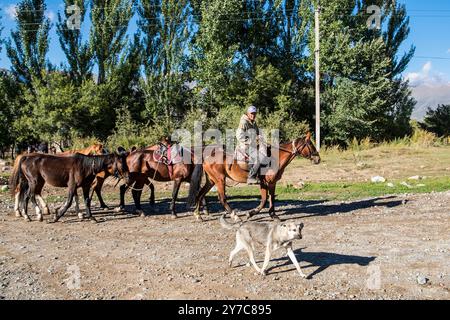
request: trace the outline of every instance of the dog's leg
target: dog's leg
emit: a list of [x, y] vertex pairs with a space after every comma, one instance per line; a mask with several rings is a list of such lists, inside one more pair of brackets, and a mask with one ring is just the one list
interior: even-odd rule
[[265, 270], [267, 267], [269, 263], [272, 251], [271, 249], [271, 245], [269, 243], [266, 248], [265, 258], [264, 261], [263, 266], [261, 270], [261, 274], [264, 275], [266, 275], [266, 271]]
[[291, 247], [288, 247], [287, 249], [287, 253], [289, 257], [295, 266], [301, 277], [305, 278], [307, 277], [302, 271], [299, 265], [295, 255]]
[[238, 232], [236, 235], [236, 244], [235, 248], [231, 251], [229, 259], [229, 266], [231, 269], [232, 265], [232, 262], [235, 255], [240, 251], [245, 248], [245, 247], [240, 239]]
[[254, 252], [251, 246], [247, 244], [245, 244], [245, 248], [249, 256], [249, 258], [252, 264], [258, 273], [262, 272], [260, 268], [258, 266], [254, 258]]

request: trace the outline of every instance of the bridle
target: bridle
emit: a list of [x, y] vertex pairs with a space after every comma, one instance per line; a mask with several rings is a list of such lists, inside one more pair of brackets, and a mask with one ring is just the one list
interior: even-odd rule
[[[125, 164], [126, 166], [126, 159], [122, 158], [122, 156], [120, 155], [116, 155], [116, 158], [114, 162], [114, 172], [113, 176], [120, 181], [122, 178], [123, 180], [123, 176], [120, 172], [118, 168], [117, 162], [120, 161], [122, 161], [122, 168]], [[117, 158], [118, 156], [118, 160]]]
[[311, 144], [310, 146], [311, 141], [309, 139], [305, 139], [304, 143], [302, 144], [300, 148], [299, 147], [295, 145], [295, 139], [292, 143], [292, 147], [293, 151], [290, 152], [295, 156], [300, 155], [301, 155], [303, 151], [305, 148], [306, 147], [308, 148], [308, 152], [309, 156], [308, 159], [311, 159], [313, 155], [312, 156]]

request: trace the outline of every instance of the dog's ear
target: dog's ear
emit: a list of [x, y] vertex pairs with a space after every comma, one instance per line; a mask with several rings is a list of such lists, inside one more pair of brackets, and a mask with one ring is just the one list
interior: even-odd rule
[[304, 224], [302, 223], [301, 223], [298, 225], [300, 229], [303, 229], [304, 228]]

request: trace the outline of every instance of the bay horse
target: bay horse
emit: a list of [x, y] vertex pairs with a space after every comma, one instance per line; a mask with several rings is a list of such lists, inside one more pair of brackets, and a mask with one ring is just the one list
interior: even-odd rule
[[[203, 160], [203, 164], [197, 164], [192, 176], [188, 199], [188, 204], [195, 207], [194, 214], [198, 219], [202, 219], [199, 212], [200, 204], [212, 187], [216, 184], [219, 200], [227, 212], [236, 220], [240, 219], [235, 212], [229, 205], [226, 200], [225, 189], [225, 181], [227, 178], [239, 183], [246, 183], [249, 172], [241, 168], [235, 159], [229, 160], [222, 147], [218, 147], [212, 151], [210, 155]], [[260, 183], [261, 201], [259, 206], [247, 214], [248, 219], [259, 212], [265, 207], [269, 193], [269, 215], [274, 220], [280, 220], [275, 213], [275, 198], [276, 184], [281, 178], [287, 166], [298, 156], [309, 159], [315, 164], [320, 164], [320, 156], [312, 142], [310, 132], [305, 138], [299, 138], [293, 141], [282, 144], [277, 148], [272, 145], [272, 160], [277, 161], [278, 165], [275, 171], [271, 170], [265, 175], [259, 175]], [[206, 177], [206, 184], [200, 189], [200, 184], [204, 170]], [[278, 148], [278, 159], [273, 159], [273, 153]]]
[[[122, 211], [125, 207], [125, 193], [131, 187], [134, 201], [136, 208], [136, 213], [144, 215], [140, 201], [141, 196], [144, 185], [150, 185], [151, 191], [151, 198], [150, 203], [154, 202], [154, 189], [150, 179], [159, 182], [167, 182], [172, 181], [174, 182], [170, 207], [172, 218], [177, 218], [175, 206], [179, 191], [182, 182], [190, 182], [192, 173], [195, 167], [191, 160], [191, 164], [179, 163], [173, 165], [173, 171], [170, 175], [168, 165], [162, 162], [159, 162], [154, 159], [154, 153], [159, 146], [153, 146], [145, 149], [132, 151], [127, 158], [127, 165], [129, 169], [129, 183], [125, 184], [120, 187], [120, 208]], [[205, 213], [207, 213], [206, 200], [202, 202]], [[193, 150], [184, 149], [184, 152], [190, 152], [193, 161]]]
[[[97, 143], [88, 147], [83, 149], [67, 151], [55, 154], [55, 155], [60, 156], [71, 156], [76, 153], [87, 155], [99, 155], [106, 154], [106, 150], [104, 148], [102, 144]], [[19, 208], [19, 200], [20, 194], [18, 186], [16, 189], [10, 189], [14, 191], [15, 203], [14, 210], [16, 217], [22, 217]], [[40, 193], [35, 195], [36, 200], [40, 203], [44, 210], [43, 214], [47, 216], [50, 212], [48, 206], [43, 199]], [[97, 188], [97, 183], [94, 184], [94, 189], [98, 197], [100, 202], [104, 204], [103, 200], [101, 196], [101, 185], [99, 191]], [[79, 198], [76, 192], [75, 194], [75, 199], [76, 213], [79, 214]], [[16, 158], [13, 170], [13, 174], [18, 168], [18, 164], [23, 154]], [[40, 214], [40, 210], [39, 206], [36, 206], [36, 212], [39, 217]], [[98, 176], [104, 176], [104, 173], [100, 173]], [[96, 181], [99, 179], [97, 176]], [[33, 155], [31, 154], [25, 154], [27, 155]]]
[[[119, 153], [115, 153], [106, 155], [89, 156], [78, 154], [67, 156], [57, 156], [45, 154], [34, 154], [22, 157], [19, 162], [18, 167], [11, 179], [11, 187], [15, 190], [19, 186], [21, 198], [26, 194], [24, 200], [22, 200], [24, 217], [27, 221], [31, 221], [27, 213], [27, 203], [30, 198], [33, 205], [38, 206], [42, 204], [36, 202], [36, 194], [40, 194], [43, 187], [47, 183], [55, 187], [68, 187], [68, 198], [64, 205], [56, 212], [53, 222], [57, 222], [65, 213], [71, 205], [77, 189], [82, 187], [86, 208], [86, 216], [95, 220], [92, 216], [90, 208], [90, 201], [89, 192], [93, 182], [97, 174], [103, 171], [107, 171], [110, 175], [120, 176], [128, 182], [128, 169], [126, 163], [126, 156], [129, 154], [119, 149]], [[39, 214], [38, 220], [43, 221], [42, 214]], [[79, 214], [81, 220], [84, 216]]]

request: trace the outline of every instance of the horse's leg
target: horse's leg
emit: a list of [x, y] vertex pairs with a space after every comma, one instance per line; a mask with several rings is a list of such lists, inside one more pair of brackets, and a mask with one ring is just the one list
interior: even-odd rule
[[170, 207], [172, 218], [177, 218], [176, 214], [175, 209], [176, 202], [181, 184], [181, 179], [179, 178], [174, 180], [173, 191], [172, 195], [172, 199]]
[[[213, 185], [207, 174], [205, 174], [206, 182], [206, 183], [211, 185], [210, 187], [204, 195], [201, 200], [201, 201], [203, 208], [203, 214], [207, 216], [209, 216], [208, 204], [207, 203], [206, 196], [207, 192], [209, 192]], [[200, 202], [199, 200], [199, 204], [200, 206]]]
[[[29, 180], [28, 199], [30, 199], [33, 206], [35, 207], [37, 216], [38, 216], [38, 221], [42, 221], [41, 209], [39, 207], [36, 202], [36, 200], [35, 195], [38, 183], [39, 183], [38, 178], [34, 178]], [[31, 221], [31, 220], [26, 209], [24, 212], [24, 219], [29, 222]]]
[[78, 216], [80, 215], [79, 198], [77, 190], [76, 189], [74, 193], [75, 207], [75, 211]]
[[[96, 222], [98, 221], [92, 216], [91, 207], [90, 209], [91, 204], [90, 191], [91, 183], [87, 184], [82, 187], [84, 200], [85, 200], [86, 212], [86, 217], [92, 219]], [[83, 215], [81, 211], [78, 215], [78, 216], [80, 220], [83, 219]]]
[[21, 213], [21, 217], [28, 221], [32, 221], [31, 220], [28, 215], [28, 203], [30, 199], [30, 191], [29, 186], [24, 196], [24, 198], [22, 202], [22, 206], [19, 210]]
[[68, 186], [69, 184], [68, 198], [66, 202], [63, 207], [58, 210], [55, 214], [55, 218], [54, 218], [53, 222], [57, 222], [66, 212], [70, 207], [72, 204], [74, 196], [76, 193], [76, 187], [75, 182], [73, 182], [69, 180]]
[[145, 184], [145, 182], [140, 181], [136, 181], [136, 182], [133, 187], [132, 194], [134, 201], [136, 209], [135, 213], [144, 217], [145, 215], [144, 211], [142, 209], [140, 201], [142, 192], [142, 190], [141, 190]]
[[154, 204], [155, 206], [155, 190], [154, 186], [152, 182], [149, 182], [148, 185], [150, 189], [150, 191], [149, 204], [153, 206]]
[[273, 184], [269, 184], [269, 195], [270, 193], [269, 203], [270, 207], [269, 208], [269, 213], [270, 217], [274, 220], [280, 220], [278, 216], [275, 213], [275, 204], [274, 206], [275, 199], [275, 195], [276, 185], [274, 182]]
[[225, 190], [225, 179], [219, 179], [216, 184], [218, 192], [218, 196], [221, 203], [224, 207], [227, 212], [230, 216], [232, 218], [236, 221], [237, 221], [241, 220], [234, 210], [230, 207], [226, 199]]
[[268, 193], [268, 186], [265, 184], [261, 183], [260, 186], [261, 200], [260, 205], [256, 208], [247, 213], [247, 218], [249, 219], [253, 216], [259, 213], [265, 206], [267, 201]]
[[36, 200], [40, 203], [42, 208], [43, 208], [43, 214], [45, 215], [49, 215], [50, 213], [50, 211], [48, 205], [44, 200], [41, 194], [41, 192], [40, 192], [36, 194]]
[[205, 195], [202, 199], [203, 213], [204, 215], [209, 216], [210, 212], [209, 214], [207, 199], [206, 201], [206, 197]]
[[18, 192], [17, 189], [15, 195], [15, 199], [14, 212], [16, 217], [21, 217], [22, 215], [20, 211], [20, 197], [21, 199], [20, 189]]
[[194, 213], [194, 216], [199, 220], [201, 220], [200, 211], [200, 206], [203, 201], [206, 205], [206, 195], [211, 189], [214, 185], [215, 184], [208, 179], [207, 179], [205, 184], [200, 191], [197, 197], [196, 202]]
[[37, 178], [37, 183], [34, 188], [34, 192], [31, 195], [31, 200], [35, 208], [38, 221], [42, 222], [43, 218], [42, 213], [46, 211], [46, 209], [48, 210], [45, 203], [40, 195], [42, 191], [45, 181], [43, 178]]
[[[106, 179], [102, 177], [96, 176], [96, 178], [93, 189], [93, 192], [95, 192], [99, 200], [101, 209], [109, 209], [109, 208], [104, 201], [101, 193], [102, 187]], [[91, 195], [91, 199], [92, 201], [92, 197]]]
[[[120, 186], [120, 204], [118, 210], [119, 211], [121, 211], [125, 210], [125, 194], [129, 187], [125, 184], [124, 184]], [[130, 183], [131, 186], [134, 181]]]

